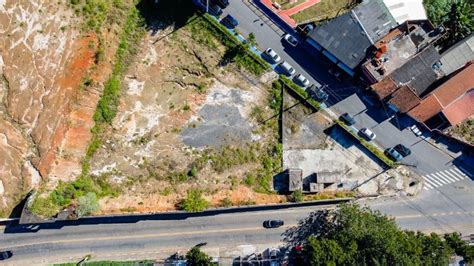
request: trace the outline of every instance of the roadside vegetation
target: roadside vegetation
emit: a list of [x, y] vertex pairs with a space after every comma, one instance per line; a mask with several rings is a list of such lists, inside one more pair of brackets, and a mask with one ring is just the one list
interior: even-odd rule
[[291, 16], [297, 23], [320, 22], [326, 21], [345, 13], [356, 6], [363, 1], [359, 0], [323, 0], [318, 3]]
[[392, 218], [378, 212], [354, 203], [340, 205], [336, 210], [324, 210], [313, 213], [307, 218], [301, 221], [297, 227], [289, 229], [283, 234], [289, 246], [303, 245], [303, 255], [295, 265], [364, 265], [368, 264], [379, 265], [388, 265], [394, 262], [403, 265], [448, 265], [451, 258], [455, 254], [463, 257], [467, 264], [472, 263], [474, 256], [474, 247], [463, 241], [458, 233], [452, 233], [441, 236], [434, 233], [428, 235], [421, 232], [415, 232], [401, 229]]
[[54, 266], [75, 266], [79, 265], [96, 266], [151, 266], [156, 265], [155, 261], [149, 260], [142, 260], [138, 261], [89, 261], [83, 262], [79, 264], [77, 262], [54, 264]]
[[[113, 1], [89, 1], [71, 0], [71, 4], [77, 7], [76, 12], [86, 17], [85, 27], [89, 30], [93, 28], [100, 34], [101, 28], [105, 23], [112, 23], [123, 24], [122, 31], [119, 35], [120, 41], [115, 55], [112, 73], [106, 82], [94, 116], [95, 126], [91, 129], [93, 136], [82, 162], [82, 173], [75, 181], [69, 182], [60, 181], [56, 188], [49, 192], [42, 188], [38, 191], [38, 195], [31, 206], [31, 211], [41, 216], [51, 216], [74, 201], [80, 200], [79, 208], [82, 215], [87, 215], [97, 210], [97, 199], [106, 196], [116, 196], [119, 192], [118, 188], [114, 187], [106, 180], [107, 176], [95, 177], [89, 176], [89, 161], [102, 143], [102, 133], [110, 124], [116, 115], [121, 91], [121, 80], [127, 64], [135, 52], [136, 47], [144, 32], [143, 21], [135, 5], [130, 6], [124, 21], [120, 22], [118, 17], [113, 17], [111, 21], [107, 14], [121, 14], [120, 10], [125, 7], [121, 0]], [[98, 54], [103, 49], [99, 46]]]
[[469, 119], [466, 121], [456, 126], [455, 126], [448, 131], [450, 135], [466, 142], [472, 145], [474, 145], [474, 117], [473, 119]]

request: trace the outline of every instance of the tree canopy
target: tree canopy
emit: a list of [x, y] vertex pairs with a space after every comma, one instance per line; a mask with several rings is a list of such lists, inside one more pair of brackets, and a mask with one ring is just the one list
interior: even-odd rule
[[212, 257], [201, 251], [199, 247], [196, 246], [187, 252], [186, 257], [187, 261], [187, 265], [194, 266], [208, 266], [213, 265], [212, 262]]
[[472, 261], [473, 246], [467, 246], [466, 241], [462, 241], [459, 234], [449, 234], [442, 237], [434, 233], [427, 235], [420, 232], [401, 230], [394, 220], [377, 211], [373, 211], [367, 207], [361, 207], [357, 204], [351, 203], [341, 205], [336, 209], [331, 211], [325, 210], [314, 213], [300, 223], [298, 227], [285, 231], [285, 239], [291, 245], [302, 245], [304, 249], [304, 258], [307, 264], [314, 265], [419, 265], [447, 265], [452, 255], [457, 254], [464, 257], [465, 261]]

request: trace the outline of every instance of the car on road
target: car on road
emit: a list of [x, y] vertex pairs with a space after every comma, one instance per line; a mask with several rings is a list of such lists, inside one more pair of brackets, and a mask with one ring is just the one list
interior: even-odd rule
[[349, 113], [345, 113], [340, 116], [340, 120], [344, 122], [348, 125], [351, 126], [355, 124], [356, 123], [353, 117], [348, 114]]
[[[216, 17], [220, 17], [221, 16], [223, 12], [221, 8], [215, 4], [209, 3], [209, 8], [208, 13]], [[206, 0], [199, 0], [200, 5], [201, 9], [203, 9], [204, 13], [206, 11], [206, 7], [207, 3]]]
[[219, 6], [222, 9], [226, 8], [229, 4], [229, 0], [212, 0], [211, 2], [215, 5]]
[[295, 83], [296, 83], [301, 86], [303, 87], [307, 87], [309, 85], [309, 81], [306, 77], [301, 74], [299, 74], [294, 77]]
[[324, 102], [328, 100], [329, 96], [323, 88], [314, 84], [312, 84], [308, 89], [312, 95], [316, 100], [320, 102]]
[[13, 255], [14, 254], [10, 251], [3, 251], [1, 252], [0, 253], [0, 261], [2, 260], [6, 260], [12, 257]]
[[410, 128], [410, 129], [415, 135], [419, 137], [420, 135], [421, 137], [422, 133], [420, 129], [418, 128], [416, 124], [414, 126], [413, 124]]
[[402, 144], [397, 144], [394, 148], [398, 153], [404, 157], [406, 157], [410, 155], [411, 154], [411, 150]]
[[231, 29], [232, 29], [238, 26], [238, 22], [235, 18], [230, 15], [226, 15], [221, 21], [221, 23]]
[[282, 70], [284, 74], [288, 76], [292, 76], [296, 71], [288, 62], [284, 61], [283, 62], [279, 64], [280, 69]]
[[369, 129], [367, 128], [362, 128], [359, 132], [365, 137], [369, 140], [374, 140], [376, 138], [376, 134]]
[[294, 47], [295, 47], [299, 44], [298, 40], [295, 37], [290, 34], [286, 34], [283, 38], [287, 43]]
[[263, 227], [268, 228], [276, 228], [280, 227], [284, 225], [284, 221], [282, 220], [267, 220], [263, 222]]
[[388, 148], [385, 152], [386, 155], [395, 161], [397, 161], [397, 162], [402, 160], [403, 158], [403, 157], [398, 151], [393, 148]]
[[277, 63], [281, 61], [281, 57], [271, 48], [269, 48], [265, 50], [264, 53], [272, 62], [273, 63]]

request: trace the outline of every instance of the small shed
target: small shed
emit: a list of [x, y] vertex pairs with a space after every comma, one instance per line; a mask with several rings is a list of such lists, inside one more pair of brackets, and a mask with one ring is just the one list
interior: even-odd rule
[[289, 191], [292, 192], [298, 190], [302, 190], [303, 186], [302, 169], [296, 168], [290, 168], [289, 170], [288, 168], [289, 184]]

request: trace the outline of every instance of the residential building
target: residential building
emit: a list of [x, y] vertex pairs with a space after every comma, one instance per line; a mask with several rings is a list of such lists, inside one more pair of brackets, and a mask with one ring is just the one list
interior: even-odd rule
[[446, 74], [444, 75], [449, 75], [459, 69], [466, 65], [470, 61], [474, 60], [474, 32], [470, 35], [462, 40], [446, 51], [441, 55], [441, 70]]
[[422, 0], [384, 0], [385, 5], [386, 5], [390, 12], [397, 22], [397, 23], [401, 24], [409, 20], [426, 20], [427, 18], [426, 12]]
[[461, 123], [474, 115], [474, 60], [464, 68], [453, 74], [453, 76], [430, 93], [415, 107], [407, 113], [416, 120], [424, 124], [431, 129], [443, 129], [447, 127], [456, 125]]
[[344, 14], [315, 27], [308, 35], [307, 43], [320, 52], [351, 76], [355, 75], [357, 69], [371, 51], [371, 48], [393, 28], [397, 26], [397, 23], [385, 5], [382, 0], [365, 0], [352, 10]]

